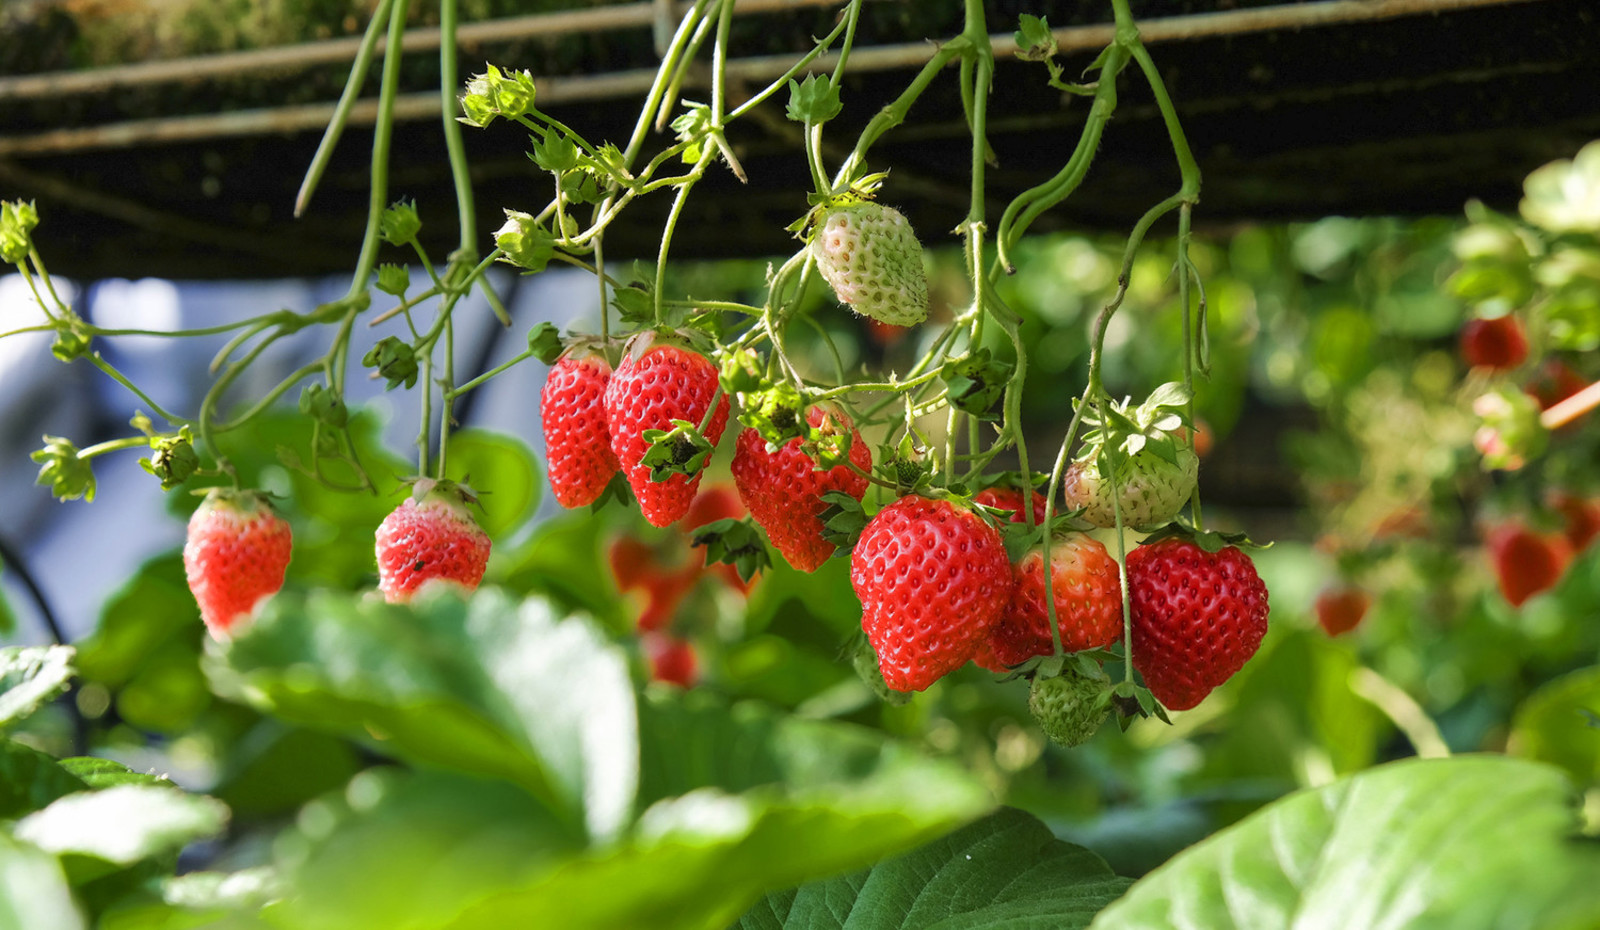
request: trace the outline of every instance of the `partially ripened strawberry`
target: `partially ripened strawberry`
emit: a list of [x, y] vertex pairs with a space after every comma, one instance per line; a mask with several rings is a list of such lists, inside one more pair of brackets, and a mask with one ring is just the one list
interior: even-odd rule
[[1318, 593], [1314, 603], [1314, 610], [1319, 623], [1329, 636], [1338, 636], [1355, 628], [1361, 622], [1371, 605], [1371, 597], [1365, 589], [1352, 584], [1341, 583], [1328, 586]]
[[190, 518], [183, 554], [187, 580], [209, 632], [223, 639], [242, 621], [247, 619], [261, 602], [281, 589], [291, 554], [291, 531], [287, 522], [277, 515], [264, 496], [251, 491], [234, 491], [218, 488], [211, 491]]
[[1268, 625], [1268, 592], [1247, 554], [1232, 545], [1214, 553], [1187, 539], [1170, 538], [1137, 547], [1126, 558], [1132, 622], [1132, 660], [1153, 695], [1171, 710], [1185, 710], [1196, 706], [1209, 692], [1235, 674], [1257, 650]]
[[1529, 345], [1521, 323], [1514, 315], [1509, 314], [1489, 319], [1478, 318], [1468, 321], [1462, 328], [1459, 335], [1461, 355], [1469, 366], [1497, 371], [1510, 370], [1520, 365], [1528, 357]]
[[1501, 593], [1510, 604], [1518, 607], [1534, 596], [1555, 586], [1573, 557], [1570, 543], [1563, 534], [1537, 532], [1519, 523], [1507, 523], [1491, 529], [1486, 538], [1487, 547]]
[[1153, 528], [1169, 522], [1190, 498], [1195, 488], [1198, 472], [1198, 457], [1191, 449], [1179, 446], [1175, 464], [1164, 460], [1147, 450], [1131, 456], [1115, 482], [1103, 474], [1097, 458], [1074, 462], [1063, 475], [1062, 485], [1065, 507], [1069, 509], [1083, 508], [1082, 518], [1096, 527], [1114, 527], [1119, 507], [1123, 527], [1137, 529]]
[[1010, 567], [999, 532], [975, 513], [947, 501], [907, 495], [886, 506], [866, 525], [852, 553], [851, 580], [863, 608], [862, 625], [878, 657], [885, 684], [897, 691], [921, 691], [967, 662], [987, 637], [1009, 599], [1012, 581]]
[[[1027, 517], [1023, 510], [1021, 490], [1016, 488], [996, 486], [978, 491], [972, 498], [975, 503], [1010, 512], [1009, 523], [1027, 523]], [[1032, 494], [1033, 516], [1033, 524], [1037, 526], [1044, 522], [1046, 506], [1045, 496], [1034, 490]]]
[[[803, 440], [795, 437], [773, 451], [754, 429], [746, 428], [739, 434], [731, 469], [740, 498], [773, 544], [791, 565], [802, 571], [813, 572], [832, 556], [836, 546], [824, 538], [820, 514], [830, 506], [820, 495], [839, 490], [860, 501], [869, 483], [867, 477], [842, 464], [823, 471], [801, 448]], [[870, 472], [872, 465], [870, 450], [844, 414], [812, 407], [806, 419], [813, 428], [828, 425], [851, 434], [850, 461], [861, 472]]]
[[719, 393], [717, 370], [708, 359], [690, 350], [673, 344], [655, 344], [636, 355], [630, 351], [610, 378], [603, 398], [613, 451], [646, 518], [653, 526], [665, 527], [686, 515], [700, 483], [701, 474], [670, 474], [662, 481], [652, 481], [650, 466], [640, 463], [652, 444], [642, 434], [647, 430], [672, 431], [675, 419], [699, 426], [715, 399], [717, 406], [704, 431], [704, 438], [714, 446], [721, 437], [728, 415], [728, 401]]
[[928, 311], [928, 288], [921, 247], [907, 219], [896, 210], [871, 200], [838, 205], [820, 214], [809, 249], [824, 279], [832, 286], [839, 301], [871, 319], [896, 326], [913, 326], [925, 321]]
[[384, 519], [375, 535], [375, 548], [379, 574], [379, 588], [388, 603], [407, 603], [425, 583], [436, 581], [451, 584], [469, 592], [477, 588], [485, 571], [491, 548], [490, 539], [468, 512], [467, 505], [475, 500], [469, 491], [452, 481], [416, 480], [412, 494]]
[[[1051, 542], [1051, 587], [1063, 649], [1068, 652], [1105, 648], [1121, 638], [1123, 630], [1121, 589], [1117, 562], [1100, 542], [1080, 533], [1069, 533]], [[1027, 552], [1014, 569], [1015, 584], [1008, 607], [990, 636], [993, 657], [1002, 666], [1014, 666], [1034, 656], [1045, 655], [1055, 651], [1046, 609], [1043, 547]]]
[[606, 386], [611, 376], [611, 367], [602, 356], [594, 354], [573, 354], [560, 359], [552, 367], [541, 393], [541, 420], [546, 445], [549, 480], [558, 503], [567, 508], [587, 506], [596, 500], [619, 469], [618, 460], [612, 449], [603, 400]]

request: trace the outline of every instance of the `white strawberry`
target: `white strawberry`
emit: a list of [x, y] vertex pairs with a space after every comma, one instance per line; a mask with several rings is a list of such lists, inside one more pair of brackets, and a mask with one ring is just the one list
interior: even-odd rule
[[863, 315], [894, 326], [913, 326], [925, 321], [928, 311], [928, 288], [922, 260], [922, 249], [907, 219], [896, 210], [873, 201], [864, 201], [833, 207], [820, 216], [809, 248], [824, 278], [832, 286], [838, 299]]

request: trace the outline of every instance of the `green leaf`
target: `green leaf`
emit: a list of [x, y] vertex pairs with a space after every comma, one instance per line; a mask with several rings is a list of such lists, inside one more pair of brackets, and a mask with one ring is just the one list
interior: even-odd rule
[[215, 690], [291, 721], [361, 737], [377, 734], [382, 751], [426, 765], [511, 780], [600, 838], [615, 835], [631, 809], [636, 782], [636, 719], [625, 659], [588, 621], [559, 617], [547, 602], [533, 598], [518, 604], [501, 591], [485, 588], [466, 601], [447, 593], [403, 607], [326, 591], [303, 598], [287, 592], [276, 597], [249, 630], [226, 645], [212, 643], [205, 662]]
[[0, 740], [0, 820], [13, 819], [44, 807], [58, 798], [74, 792], [83, 791], [89, 786], [66, 767], [46, 754], [20, 743]]
[[791, 79], [788, 84], [790, 96], [786, 111], [787, 118], [794, 121], [814, 125], [820, 125], [833, 119], [843, 110], [838, 89], [826, 78], [812, 73], [801, 83]]
[[61, 768], [83, 782], [88, 788], [99, 790], [122, 785], [140, 785], [172, 788], [176, 786], [168, 778], [150, 773], [140, 773], [119, 762], [105, 758], [84, 756], [62, 759], [59, 764]]
[[76, 793], [62, 798], [17, 822], [16, 836], [54, 854], [76, 853], [125, 866], [154, 855], [178, 850], [191, 841], [220, 833], [228, 820], [227, 807], [215, 800], [170, 788], [145, 785], [122, 785], [98, 791]]
[[470, 428], [454, 432], [450, 435], [448, 458], [451, 472], [468, 478], [481, 506], [478, 516], [480, 525], [493, 539], [501, 539], [523, 525], [532, 514], [537, 504], [543, 485], [534, 456], [525, 443], [515, 437], [480, 429]]
[[700, 432], [697, 425], [685, 420], [673, 419], [672, 430], [646, 429], [639, 435], [651, 444], [640, 460], [640, 464], [650, 468], [650, 480], [656, 482], [666, 481], [673, 475], [695, 476], [706, 464], [714, 450], [712, 443]]
[[1046, 19], [1023, 13], [1019, 19], [1019, 28], [1014, 36], [1017, 47], [1017, 59], [1027, 61], [1044, 61], [1053, 56], [1057, 50], [1057, 45]]
[[972, 928], [1047, 928], [1058, 930], [1087, 927], [1096, 912], [1123, 893], [1130, 881], [1114, 875], [1105, 862], [1086, 849], [1057, 840], [1041, 822], [1023, 811], [1006, 808], [909, 853], [863, 870], [766, 896], [734, 925], [739, 930], [837, 930], [844, 927], [915, 928], [922, 930], [966, 930]]
[[1589, 667], [1550, 681], [1533, 693], [1518, 710], [1515, 717], [1509, 747], [1515, 755], [1559, 766], [1569, 772], [1579, 785], [1591, 785], [1600, 779], [1600, 667]]
[[66, 689], [74, 673], [73, 662], [75, 651], [71, 646], [54, 645], [45, 647], [26, 647], [16, 646], [0, 648], [0, 730], [5, 729], [31, 714], [41, 706]]
[[22, 930], [83, 930], [85, 924], [74, 901], [59, 863], [55, 858], [17, 841], [0, 830], [0, 927]]
[[1159, 927], [1168, 928], [1289, 927], [1312, 921], [1326, 927], [1447, 928], [1454, 930], [1516, 926], [1555, 930], [1592, 926], [1593, 915], [1600, 912], [1600, 889], [1593, 881], [1600, 853], [1575, 841], [1571, 788], [1558, 769], [1492, 755], [1390, 763], [1323, 787], [1294, 794], [1186, 850], [1138, 882], [1093, 922], [1095, 930]]
[[235, 743], [227, 759], [227, 768], [211, 793], [226, 803], [241, 818], [254, 819], [290, 813], [312, 798], [345, 784], [363, 765], [354, 748], [347, 740], [329, 734], [298, 728], [289, 728], [274, 720], [265, 720]]
[[540, 136], [532, 137], [532, 149], [530, 157], [540, 167], [548, 171], [559, 173], [570, 171], [577, 165], [578, 148], [574, 141], [552, 128], [545, 128]]

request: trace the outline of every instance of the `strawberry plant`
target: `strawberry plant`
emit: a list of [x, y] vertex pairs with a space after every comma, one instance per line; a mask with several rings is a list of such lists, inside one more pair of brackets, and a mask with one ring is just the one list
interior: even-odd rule
[[[1563, 711], [1586, 705], [1593, 681], [1537, 695], [1516, 731], [1529, 759], [1440, 758], [1376, 765], [1402, 753], [1448, 757], [1452, 741], [1414, 696], [1465, 686], [1421, 667], [1394, 615], [1417, 575], [1433, 609], [1468, 591], [1462, 560], [1434, 523], [1457, 498], [1493, 497], [1484, 543], [1503, 597], [1468, 618], [1506, 642], [1519, 633], [1504, 613], [1551, 603], [1595, 537], [1590, 435], [1567, 430], [1594, 406], [1591, 227], [1551, 198], [1600, 170], [1592, 148], [1559, 179], [1529, 179], [1528, 230], [1477, 205], [1454, 241], [1450, 296], [1417, 299], [1439, 317], [1406, 381], [1375, 361], [1369, 318], [1340, 304], [1311, 324], [1293, 315], [1306, 281], [1364, 253], [1344, 226], [1302, 229], [1304, 248], [1241, 233], [1226, 251], [1194, 237], [1200, 169], [1127, 0], [1110, 0], [1108, 42], [1078, 83], [1067, 82], [1050, 25], [1032, 14], [1002, 25], [976, 0], [889, 105], [842, 132], [864, 0], [853, 0], [776, 81], [752, 83], [729, 66], [734, 0], [695, 0], [662, 35], [661, 59], [628, 137], [604, 140], [545, 111], [533, 73], [495, 64], [462, 79], [454, 0], [440, 4], [441, 140], [456, 187], [457, 247], [437, 262], [420, 240], [422, 214], [389, 175], [406, 8], [377, 0], [347, 94], [353, 94], [385, 37], [364, 239], [347, 292], [330, 301], [182, 331], [109, 329], [77, 310], [45, 268], [53, 244], [31, 203], [3, 204], [0, 246], [41, 311], [54, 358], [101, 373], [140, 405], [126, 435], [85, 446], [52, 434], [32, 456], [54, 497], [93, 501], [100, 458], [129, 450], [181, 510], [199, 492], [183, 553], [147, 565], [78, 647], [0, 650], [0, 917], [27, 927], [824, 927], [881, 914], [883, 926], [1228, 926], [1314, 917], [1342, 924], [1579, 927], [1596, 912], [1593, 851], [1572, 843], [1564, 774], [1593, 783], [1595, 753], [1565, 752]], [[1302, 449], [1307, 485], [1329, 528], [1320, 553], [1207, 529], [1202, 458], [1240, 425], [1253, 325], [1272, 354], [1268, 375], [1311, 364], [1303, 392], [1344, 431]], [[810, 189], [791, 192], [793, 250], [747, 275], [700, 276], [677, 257], [695, 193], [714, 173], [746, 178], [728, 127], [747, 119], [785, 124]], [[1116, 242], [1055, 260], [1029, 229], [1083, 186], [1119, 106], [1119, 87], [1144, 95], [1160, 115], [1178, 178]], [[960, 99], [971, 135], [964, 217], [952, 233], [916, 228], [898, 207], [920, 195], [876, 151], [934, 87]], [[1055, 173], [997, 203], [986, 136], [1002, 46], [1032, 70], [1007, 70], [1085, 111]], [[539, 277], [556, 266], [588, 274], [600, 312], [565, 332], [541, 322], [503, 363], [462, 369], [456, 339], [469, 307], [514, 324], [489, 270]], [[102, 348], [124, 336], [222, 340], [195, 410], [160, 402]], [[479, 223], [462, 138], [469, 130], [527, 140], [540, 199]], [[463, 399], [520, 366], [547, 365], [538, 407], [543, 466], [518, 444], [461, 426]], [[225, 746], [202, 792], [67, 747], [74, 713], [106, 748], [163, 733], [176, 762]], [[1144, 856], [1112, 864], [1118, 837], [1052, 833], [1063, 812], [1129, 793], [1154, 800]], [[1036, 290], [1066, 267], [1101, 276], [1066, 349], [1037, 331], [1051, 304]], [[352, 400], [361, 371], [421, 423], [409, 464], [376, 441], [376, 412]], [[639, 202], [660, 207], [654, 262], [607, 262], [607, 234], [641, 224]], [[1252, 249], [1305, 270], [1244, 312]], [[1556, 662], [1597, 644], [1592, 634], [1533, 618]], [[258, 377], [291, 337], [322, 340], [281, 378]], [[300, 192], [306, 210], [349, 112], [340, 109]], [[1507, 649], [1483, 649], [1474, 675], [1508, 680]], [[1402, 855], [1427, 847], [1454, 858], [1418, 877]], [[544, 484], [567, 514], [528, 525]], [[834, 334], [860, 329], [869, 351], [843, 351]], [[1322, 340], [1311, 353], [1283, 348], [1309, 330]], [[356, 326], [376, 328], [370, 352], [353, 348]], [[1331, 560], [1340, 582], [1316, 597]]]

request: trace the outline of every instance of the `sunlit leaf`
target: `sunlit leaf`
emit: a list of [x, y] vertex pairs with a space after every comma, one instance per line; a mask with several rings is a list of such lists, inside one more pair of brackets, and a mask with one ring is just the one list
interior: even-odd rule
[[17, 822], [16, 836], [55, 854], [74, 853], [125, 865], [153, 855], [177, 849], [190, 841], [219, 833], [228, 821], [228, 809], [218, 801], [169, 788], [139, 785], [123, 785], [102, 790], [68, 795]]
[[26, 717], [65, 689], [74, 673], [73, 662], [74, 650], [71, 646], [23, 647], [17, 646], [0, 648], [0, 730]]
[[0, 927], [34, 930], [82, 930], [85, 925], [71, 894], [58, 861], [53, 857], [17, 841], [0, 830]]

